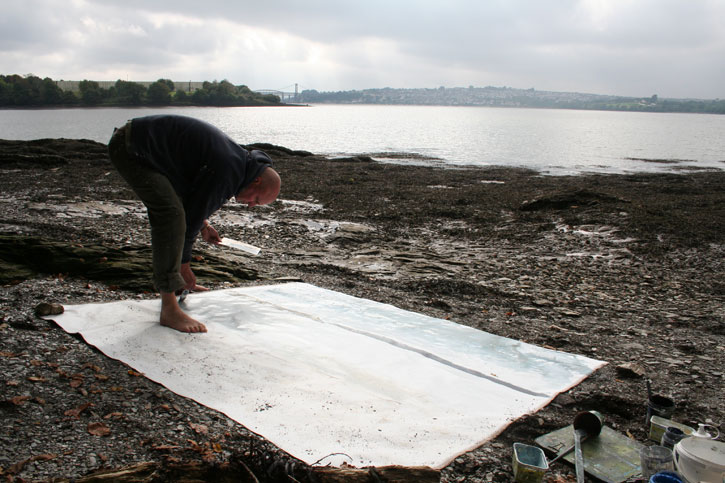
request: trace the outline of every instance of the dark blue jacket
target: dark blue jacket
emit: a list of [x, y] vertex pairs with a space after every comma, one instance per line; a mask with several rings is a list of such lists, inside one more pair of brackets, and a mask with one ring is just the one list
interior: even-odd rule
[[156, 115], [132, 119], [130, 148], [135, 154], [145, 159], [156, 169], [168, 178], [184, 205], [186, 221], [186, 231], [182, 263], [190, 261], [193, 243], [205, 220], [231, 198], [235, 196], [261, 174], [264, 169], [271, 164], [270, 158], [262, 151], [247, 151], [216, 127], [197, 119], [176, 115]]

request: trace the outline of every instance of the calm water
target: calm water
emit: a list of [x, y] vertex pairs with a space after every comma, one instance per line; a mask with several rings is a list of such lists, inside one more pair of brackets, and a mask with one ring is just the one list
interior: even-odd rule
[[[19, 110], [0, 110], [0, 139], [76, 138], [107, 142], [113, 129], [133, 117], [157, 113], [178, 113], [200, 118], [218, 126], [241, 144], [264, 142], [331, 156], [370, 154], [378, 160], [401, 162], [395, 153], [414, 153], [418, 158], [406, 162], [427, 162], [457, 165], [497, 165], [530, 167], [547, 174], [572, 174], [584, 172], [647, 172], [679, 170], [692, 167], [725, 169], [725, 116], [694, 114], [663, 114], [535, 109], [506, 109], [470, 107], [348, 105], [320, 105], [306, 107], [225, 108], [178, 108]], [[655, 160], [676, 160], [676, 163], [662, 163]]]

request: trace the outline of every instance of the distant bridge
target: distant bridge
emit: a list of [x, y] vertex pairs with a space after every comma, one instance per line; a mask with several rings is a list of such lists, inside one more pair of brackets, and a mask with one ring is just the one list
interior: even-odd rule
[[[281, 102], [296, 102], [298, 98], [299, 94], [299, 86], [296, 82], [294, 85], [287, 86], [279, 89], [257, 89], [252, 92], [254, 92], [265, 95], [271, 94], [280, 97]], [[287, 89], [293, 88], [294, 86], [294, 92], [287, 91]]]

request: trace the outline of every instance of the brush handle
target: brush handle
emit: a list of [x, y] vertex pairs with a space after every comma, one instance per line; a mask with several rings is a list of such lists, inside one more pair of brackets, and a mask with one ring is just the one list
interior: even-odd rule
[[577, 483], [585, 483], [584, 474], [584, 463], [581, 445], [583, 437], [586, 437], [586, 433], [581, 430], [576, 430], [574, 435], [575, 447], [575, 463]]

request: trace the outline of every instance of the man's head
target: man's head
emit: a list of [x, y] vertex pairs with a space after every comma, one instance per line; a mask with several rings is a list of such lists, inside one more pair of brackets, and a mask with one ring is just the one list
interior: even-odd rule
[[268, 167], [263, 170], [261, 174], [235, 196], [236, 201], [242, 203], [246, 203], [249, 207], [253, 207], [257, 205], [265, 205], [275, 201], [280, 192], [281, 184], [281, 179], [278, 173], [273, 169]]

